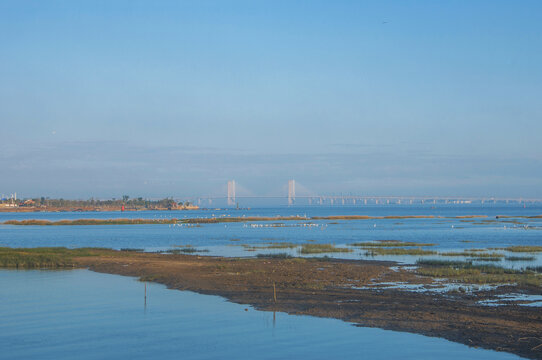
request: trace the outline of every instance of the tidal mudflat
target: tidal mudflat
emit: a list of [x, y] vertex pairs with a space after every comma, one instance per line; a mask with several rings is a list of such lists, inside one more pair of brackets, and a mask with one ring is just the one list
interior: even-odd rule
[[98, 273], [85, 270], [56, 271], [20, 270], [0, 270], [0, 281], [4, 290], [0, 293], [0, 346], [2, 359], [54, 359], [65, 358], [90, 359], [116, 358], [145, 359], [153, 358], [168, 359], [215, 359], [219, 358], [242, 359], [273, 359], [296, 358], [327, 359], [332, 358], [409, 359], [432, 358], [447, 359], [470, 358], [494, 360], [517, 359], [516, 355], [471, 347], [437, 338], [373, 328], [356, 327], [342, 321], [305, 316], [293, 316], [280, 312], [257, 312], [250, 306], [231, 303], [221, 297], [197, 294], [193, 292], [167, 290], [165, 286], [152, 283], [145, 284], [133, 278]]
[[[256, 309], [339, 319], [365, 327], [373, 327], [439, 337], [467, 345], [512, 353], [526, 357], [539, 358], [541, 353], [542, 316], [539, 307], [523, 306], [525, 299], [518, 300], [514, 306], [497, 307], [486, 305], [496, 298], [509, 293], [538, 295], [542, 278], [534, 272], [507, 274], [506, 282], [487, 269], [474, 268], [476, 276], [458, 277], [451, 283], [423, 272], [434, 268], [436, 263], [414, 269], [390, 262], [311, 258], [230, 258], [190, 255], [157, 254], [101, 249], [2, 249], [3, 266], [19, 267], [87, 268], [99, 272], [137, 277], [141, 280], [160, 283], [170, 288], [220, 296], [239, 304], [249, 304]], [[413, 285], [426, 291], [404, 291]], [[440, 269], [455, 269], [449, 264], [441, 264]], [[451, 284], [464, 284], [454, 289], [445, 289]], [[403, 286], [383, 286], [396, 283]], [[462, 271], [472, 270], [467, 265]], [[479, 284], [475, 289], [470, 283]], [[439, 288], [444, 291], [430, 291]]]

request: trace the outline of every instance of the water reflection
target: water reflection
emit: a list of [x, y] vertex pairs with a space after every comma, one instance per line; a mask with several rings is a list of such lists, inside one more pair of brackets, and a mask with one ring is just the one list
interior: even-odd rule
[[147, 294], [152, 291], [152, 306], [147, 306], [145, 313], [141, 314], [141, 283], [131, 278], [90, 272], [86, 270], [58, 271], [53, 272], [0, 270], [0, 281], [3, 287], [0, 297], [0, 347], [5, 359], [26, 358], [54, 359], [63, 358], [94, 359], [98, 358], [169, 359], [214, 359], [218, 358], [257, 359], [305, 358], [318, 359], [340, 358], [403, 359], [437, 358], [442, 359], [472, 358], [481, 359], [513, 359], [518, 357], [509, 354], [472, 348], [440, 339], [369, 328], [359, 328], [338, 320], [288, 315], [276, 312], [246, 311], [247, 306], [230, 303], [219, 297], [167, 289], [162, 285], [147, 283]]

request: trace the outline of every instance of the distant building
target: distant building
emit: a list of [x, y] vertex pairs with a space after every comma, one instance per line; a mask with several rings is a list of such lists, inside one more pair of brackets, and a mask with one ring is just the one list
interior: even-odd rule
[[0, 208], [11, 208], [18, 207], [18, 204], [14, 203], [1, 203], [0, 206]]

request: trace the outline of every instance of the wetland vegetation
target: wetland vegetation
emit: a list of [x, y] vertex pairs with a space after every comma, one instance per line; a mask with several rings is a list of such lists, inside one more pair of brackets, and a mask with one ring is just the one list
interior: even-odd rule
[[416, 247], [429, 246], [433, 246], [436, 244], [428, 243], [408, 242], [397, 240], [379, 240], [371, 242], [358, 242], [350, 244], [350, 246], [361, 247]]
[[542, 246], [511, 246], [507, 247], [503, 249], [510, 252], [522, 253], [521, 252], [529, 253], [533, 253], [542, 252]]
[[367, 248], [365, 254], [366, 256], [387, 255], [433, 255], [438, 253], [432, 250], [427, 250], [420, 248], [394, 248], [378, 247], [373, 248]]
[[302, 244], [299, 252], [302, 254], [308, 254], [331, 253], [343, 253], [352, 252], [352, 249], [340, 247], [336, 247], [335, 245], [331, 244], [322, 244], [309, 243], [305, 244]]
[[[538, 309], [519, 306], [509, 306], [498, 309], [473, 303], [473, 293], [457, 292], [451, 297], [397, 289], [367, 289], [368, 285], [389, 282], [424, 285], [434, 281], [464, 284], [511, 284], [514, 292], [530, 294], [540, 289], [542, 276], [539, 268], [516, 270], [486, 264], [478, 265], [468, 261], [452, 261], [441, 259], [419, 260], [415, 269], [404, 268], [393, 262], [307, 258], [297, 258], [285, 253], [258, 255], [254, 258], [228, 258], [179, 254], [143, 253], [133, 249], [122, 251], [88, 248], [75, 249], [59, 248], [0, 248], [0, 266], [11, 268], [45, 268], [56, 269], [89, 268], [94, 271], [138, 277], [142, 280], [159, 282], [174, 288], [224, 296], [235, 303], [252, 304], [255, 308], [316, 316], [333, 317], [365, 325], [441, 337], [473, 346], [506, 350], [523, 356], [536, 357], [538, 353], [532, 349], [539, 345], [536, 335], [542, 331]], [[317, 252], [352, 251], [335, 245], [308, 243], [300, 247]], [[476, 296], [476, 300], [493, 299], [492, 293], [482, 292]], [[396, 250], [378, 246], [375, 250]], [[196, 249], [189, 245], [179, 249]], [[532, 340], [518, 341], [519, 337]]]
[[478, 249], [470, 250], [469, 249], [459, 252], [442, 252], [438, 254], [442, 256], [457, 257], [465, 257], [488, 258], [501, 258], [505, 257], [505, 255], [500, 253], [490, 252], [492, 253], [487, 252], [486, 253], [484, 249]]
[[533, 261], [537, 258], [534, 256], [508, 256], [504, 258], [507, 261]]
[[2, 247], [0, 250], [0, 266], [7, 268], [25, 268], [29, 269], [42, 268], [52, 269], [65, 268], [72, 268], [75, 266], [74, 257], [83, 257], [96, 256], [102, 253], [103, 249], [93, 248], [87, 248], [69, 249], [62, 247], [19, 248], [10, 248]]
[[420, 266], [415, 271], [417, 274], [434, 278], [446, 278], [451, 281], [469, 284], [516, 284], [534, 286], [542, 286], [542, 277], [537, 275], [535, 271], [528, 269], [512, 269], [491, 264], [475, 264], [471, 261], [452, 261], [432, 259], [421, 259], [416, 262]]
[[[333, 215], [331, 216], [315, 216], [311, 217], [303, 216], [273, 216], [275, 217], [253, 216], [232, 217], [228, 216], [204, 218], [164, 219], [83, 219], [52, 221], [35, 219], [21, 220], [10, 220], [3, 222], [6, 225], [96, 225], [153, 224], [203, 224], [224, 223], [247, 222], [265, 222], [288, 221], [331, 220], [330, 224], [338, 224], [336, 220], [379, 220], [402, 219], [460, 219], [460, 221], [473, 221], [468, 219], [486, 218], [486, 215], [469, 215], [445, 217], [430, 215], [402, 215], [380, 216], [356, 215]], [[497, 219], [491, 219], [489, 220], [480, 220], [480, 224], [488, 224], [498, 222], [511, 222], [507, 220], [501, 221]], [[533, 219], [542, 218], [542, 216], [535, 216], [523, 217]], [[284, 226], [282, 223], [275, 226]]]

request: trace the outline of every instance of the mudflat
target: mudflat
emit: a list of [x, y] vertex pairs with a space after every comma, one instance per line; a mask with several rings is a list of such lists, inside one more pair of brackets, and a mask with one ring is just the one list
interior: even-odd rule
[[512, 305], [498, 307], [481, 305], [480, 301], [494, 296], [496, 292], [514, 292], [540, 294], [540, 288], [532, 285], [515, 285], [511, 288], [501, 287], [473, 294], [468, 292], [416, 292], [378, 287], [373, 285], [381, 283], [429, 284], [434, 280], [430, 277], [420, 276], [393, 262], [327, 259], [317, 258], [231, 258], [189, 255], [139, 253], [126, 251], [102, 250], [93, 250], [92, 256], [75, 256], [72, 260], [73, 267], [85, 267], [98, 272], [138, 277], [143, 281], [151, 281], [163, 284], [173, 289], [188, 290], [204, 294], [220, 295], [233, 302], [251, 305], [260, 310], [336, 318], [366, 327], [375, 327], [439, 337], [471, 346], [508, 352], [534, 359], [542, 359], [542, 312], [539, 307]]

